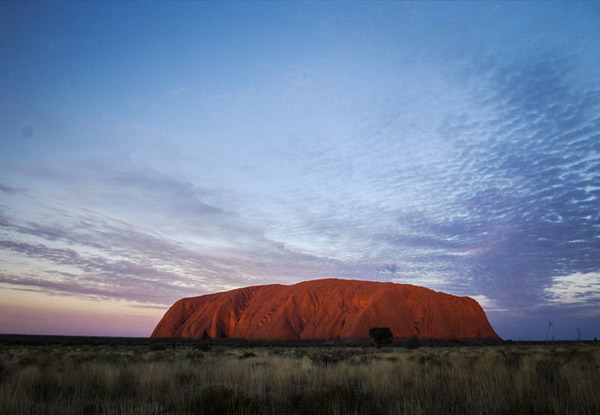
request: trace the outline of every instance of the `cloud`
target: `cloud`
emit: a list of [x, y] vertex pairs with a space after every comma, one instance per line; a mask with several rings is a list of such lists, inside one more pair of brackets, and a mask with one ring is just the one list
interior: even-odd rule
[[19, 191], [18, 190], [18, 189], [12, 186], [6, 184], [0, 183], [0, 191], [9, 194], [13, 194]]
[[[521, 307], [545, 302], [544, 289], [551, 283], [553, 275], [600, 270], [600, 246], [600, 194], [596, 184], [600, 178], [600, 149], [597, 138], [600, 125], [600, 93], [575, 81], [577, 69], [568, 58], [547, 52], [509, 61], [498, 57], [495, 65], [482, 65], [458, 80], [448, 75], [441, 90], [419, 95], [419, 86], [411, 93], [384, 101], [384, 106], [368, 110], [356, 130], [341, 138], [302, 136], [279, 153], [295, 181], [282, 181], [282, 200], [288, 203], [297, 200], [304, 209], [291, 210], [286, 225], [269, 229], [269, 236], [305, 253], [324, 255], [347, 263], [350, 258], [358, 269], [368, 270], [367, 264], [397, 264], [397, 272], [382, 266], [387, 276], [403, 272], [424, 283], [435, 273], [438, 283], [448, 285], [461, 294], [482, 293], [505, 307]], [[366, 278], [381, 278], [381, 274], [366, 271]], [[264, 218], [267, 224], [274, 218]]]
[[187, 90], [187, 88], [185, 87], [179, 87], [170, 90], [170, 94], [173, 96], [178, 96], [184, 94]]
[[486, 313], [493, 312], [506, 312], [510, 310], [504, 308], [500, 305], [495, 300], [491, 299], [484, 295], [470, 295], [470, 297], [477, 301], [485, 311]]
[[600, 273], [594, 272], [592, 273], [576, 273], [564, 276], [556, 277], [552, 278], [552, 285], [546, 288], [545, 292], [552, 303], [567, 304], [579, 304], [600, 303]]
[[[14, 287], [85, 296], [109, 298], [164, 305], [172, 303], [178, 298], [268, 282], [292, 282], [322, 276], [341, 275], [341, 265], [333, 261], [291, 251], [280, 244], [264, 239], [261, 234], [248, 231], [253, 227], [229, 225], [239, 219], [226, 218], [207, 231], [210, 238], [215, 231], [233, 239], [229, 246], [218, 249], [175, 239], [150, 227], [143, 228], [85, 209], [49, 203], [42, 194], [31, 191], [29, 197], [45, 208], [38, 212], [39, 218], [2, 215], [3, 229], [1, 233], [0, 250], [3, 266], [1, 282]], [[219, 209], [209, 209], [205, 213], [214, 217], [231, 215]], [[183, 209], [180, 218], [185, 218], [188, 213]], [[170, 214], [162, 208], [161, 214]]]

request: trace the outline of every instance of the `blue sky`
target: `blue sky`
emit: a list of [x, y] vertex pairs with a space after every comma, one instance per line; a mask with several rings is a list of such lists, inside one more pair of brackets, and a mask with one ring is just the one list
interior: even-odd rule
[[564, 339], [600, 337], [600, 7], [595, 2], [261, 3], [1, 3], [0, 11], [0, 332], [9, 332], [148, 336], [164, 311], [178, 298], [252, 285], [333, 277], [409, 283], [479, 300], [500, 336], [515, 339]]

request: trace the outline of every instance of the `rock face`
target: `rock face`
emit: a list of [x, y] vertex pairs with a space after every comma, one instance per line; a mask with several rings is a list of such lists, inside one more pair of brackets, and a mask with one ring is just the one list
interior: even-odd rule
[[468, 297], [459, 297], [412, 285], [353, 280], [323, 279], [303, 282], [292, 286], [276, 285], [254, 286], [230, 291], [179, 300], [168, 310], [154, 330], [151, 337], [190, 338], [237, 338], [261, 340], [330, 339], [337, 338], [355, 341], [369, 338], [368, 334], [370, 327], [389, 327], [395, 338], [409, 338], [415, 335], [422, 339], [454, 339], [458, 340], [475, 339], [498, 340], [498, 336], [490, 325], [483, 310], [476, 301]]

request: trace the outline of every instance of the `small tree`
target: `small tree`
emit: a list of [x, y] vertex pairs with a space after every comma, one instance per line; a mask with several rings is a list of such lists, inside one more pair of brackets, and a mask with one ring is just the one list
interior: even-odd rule
[[374, 327], [369, 330], [369, 336], [374, 340], [375, 344], [379, 347], [385, 344], [391, 343], [393, 339], [393, 335], [389, 327]]

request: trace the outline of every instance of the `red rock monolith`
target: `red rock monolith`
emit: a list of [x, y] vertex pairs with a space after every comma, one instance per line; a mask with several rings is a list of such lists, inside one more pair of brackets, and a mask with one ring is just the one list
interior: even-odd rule
[[472, 298], [455, 296], [412, 285], [353, 280], [322, 279], [303, 282], [291, 286], [279, 285], [254, 286], [225, 292], [181, 299], [168, 310], [156, 327], [151, 337], [188, 338], [236, 338], [258, 340], [332, 339], [338, 337], [343, 340], [353, 341], [368, 339], [370, 327], [389, 327], [395, 338], [409, 338], [416, 335], [421, 339], [469, 340], [499, 340], [480, 305]]

